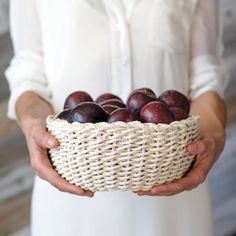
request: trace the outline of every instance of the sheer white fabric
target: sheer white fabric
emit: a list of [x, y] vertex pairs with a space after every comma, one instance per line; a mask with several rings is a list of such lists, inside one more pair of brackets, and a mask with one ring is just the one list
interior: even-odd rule
[[192, 38], [191, 55], [191, 63], [190, 65], [191, 73], [190, 77], [191, 81], [191, 96], [193, 99], [205, 92], [209, 90], [213, 90], [223, 97], [223, 92], [227, 85], [228, 81], [228, 75], [225, 68], [224, 63], [222, 60], [223, 51], [222, 38], [222, 19], [216, 4], [214, 0], [210, 0], [206, 1], [199, 1], [193, 26]]
[[[84, 90], [90, 93], [94, 98], [103, 92], [110, 91], [125, 99], [131, 90], [138, 87], [150, 87], [158, 94], [167, 89], [177, 89], [193, 99], [210, 90], [216, 91], [222, 96], [227, 82], [227, 78], [221, 58], [222, 53], [221, 32], [215, 0], [131, 0], [127, 1], [119, 0], [59, 0], [11, 0], [11, 33], [14, 45], [15, 55], [6, 72], [6, 76], [9, 82], [11, 91], [8, 114], [12, 118], [16, 118], [15, 109], [15, 103], [18, 97], [25, 91], [33, 91], [52, 104], [56, 112], [61, 111], [66, 96], [75, 90]], [[32, 213], [32, 235], [63, 235], [102, 236], [111, 235], [128, 236], [177, 235], [186, 236], [212, 235], [211, 224], [211, 215], [207, 189], [205, 184], [190, 192], [186, 192], [170, 198], [139, 197], [132, 193], [97, 193], [94, 199], [85, 199], [60, 192], [37, 177], [34, 190]]]
[[[62, 1], [57, 2], [53, 1], [49, 3], [44, 0], [40, 1], [34, 0], [11, 0], [11, 33], [14, 44], [15, 54], [11, 64], [6, 72], [6, 76], [10, 84], [11, 94], [9, 105], [9, 117], [16, 118], [14, 105], [20, 94], [27, 90], [31, 90], [36, 92], [45, 99], [52, 102], [57, 112], [61, 108], [63, 99], [70, 92], [76, 88], [88, 89], [95, 97], [99, 93], [109, 90], [125, 98], [131, 89], [141, 86], [150, 86], [158, 93], [168, 88], [175, 88], [194, 98], [209, 90], [214, 90], [223, 96], [223, 91], [227, 83], [227, 78], [221, 58], [222, 52], [221, 33], [218, 14], [215, 1], [193, 0], [186, 1], [182, 0], [157, 0], [153, 1], [135, 0], [124, 1], [116, 0], [107, 0], [101, 1], [93, 0], [81, 1], [71, 0], [66, 3]], [[77, 86], [68, 86], [63, 82], [68, 80], [80, 80]], [[90, 84], [99, 73], [102, 79], [98, 79], [101, 86], [94, 90], [96, 82]], [[126, 4], [130, 16], [127, 19], [127, 12], [123, 12], [122, 3]], [[67, 88], [57, 99], [59, 87]], [[87, 70], [89, 65], [93, 66], [93, 74]], [[83, 80], [88, 80], [84, 85]]]
[[15, 111], [15, 104], [18, 97], [24, 92], [29, 90], [33, 91], [42, 97], [46, 100], [50, 102], [51, 92], [48, 85], [44, 62], [43, 58], [41, 37], [40, 26], [38, 19], [36, 10], [34, 5], [34, 1], [29, 0], [17, 1], [13, 0], [10, 5], [10, 24], [11, 34], [15, 55], [11, 62], [9, 67], [6, 72], [6, 76], [8, 80], [11, 94], [8, 107], [9, 107], [8, 113], [11, 118], [16, 118]]

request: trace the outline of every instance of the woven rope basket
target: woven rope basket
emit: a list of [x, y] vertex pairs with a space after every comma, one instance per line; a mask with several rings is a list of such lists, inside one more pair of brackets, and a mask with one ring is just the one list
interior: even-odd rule
[[141, 190], [148, 190], [155, 185], [172, 182], [184, 176], [191, 166], [195, 157], [190, 155], [186, 152], [186, 145], [198, 139], [199, 118], [194, 116], [182, 121], [175, 121], [169, 125], [161, 124], [156, 125], [149, 123], [144, 124], [138, 121], [125, 123], [123, 122], [90, 124], [90, 123], [83, 124], [75, 122], [71, 124], [64, 120], [56, 119], [54, 115], [47, 118], [47, 125], [49, 132], [59, 140], [60, 146], [49, 151], [52, 164], [61, 176], [71, 183], [80, 186], [84, 189], [94, 191], [105, 191], [120, 190], [125, 191], [130, 190], [134, 191]]

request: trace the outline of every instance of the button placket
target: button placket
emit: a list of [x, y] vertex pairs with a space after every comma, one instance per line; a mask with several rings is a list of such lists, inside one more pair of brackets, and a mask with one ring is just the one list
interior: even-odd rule
[[105, 0], [105, 5], [108, 17], [110, 28], [110, 46], [111, 68], [112, 77], [110, 83], [111, 87], [111, 91], [125, 99], [128, 94], [132, 88], [132, 79], [131, 60], [129, 27], [122, 4], [120, 0]]

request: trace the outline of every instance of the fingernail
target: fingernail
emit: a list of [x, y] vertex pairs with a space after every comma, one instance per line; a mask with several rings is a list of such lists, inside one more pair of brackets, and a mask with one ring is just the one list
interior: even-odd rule
[[153, 194], [157, 194], [158, 193], [158, 189], [151, 189], [151, 193]]
[[162, 187], [157, 187], [153, 189], [151, 189], [151, 193], [155, 194], [160, 193], [164, 190], [163, 189]]
[[49, 139], [48, 142], [49, 147], [54, 147], [55, 145], [55, 141], [53, 139]]
[[155, 194], [156, 192], [156, 190], [155, 189], [151, 189], [151, 193]]
[[82, 195], [82, 197], [85, 193], [85, 191], [81, 189], [78, 190], [78, 195]]
[[196, 150], [196, 149], [195, 145], [192, 144], [188, 146], [188, 152], [193, 153], [194, 154]]
[[95, 196], [94, 195], [93, 193], [89, 193], [88, 196], [89, 197], [91, 198]]

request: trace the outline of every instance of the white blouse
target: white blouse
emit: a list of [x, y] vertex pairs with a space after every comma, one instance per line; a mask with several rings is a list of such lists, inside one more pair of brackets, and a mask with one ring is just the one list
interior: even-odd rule
[[[84, 90], [88, 92], [95, 98], [101, 93], [109, 91], [125, 99], [130, 91], [138, 87], [150, 87], [158, 94], [167, 89], [177, 89], [193, 99], [207, 91], [213, 90], [222, 95], [227, 82], [227, 78], [221, 58], [222, 54], [221, 32], [215, 0], [29, 0], [11, 0], [10, 10], [11, 16], [11, 31], [14, 47], [15, 55], [6, 73], [10, 86], [11, 93], [8, 114], [12, 118], [16, 118], [15, 105], [17, 98], [25, 91], [33, 91], [52, 104], [56, 112], [61, 112], [65, 98], [68, 94], [76, 90]], [[60, 192], [48, 183], [37, 177], [34, 187], [32, 206], [32, 236], [63, 236], [67, 235], [92, 236], [155, 236], [159, 235], [192, 236], [213, 236], [212, 230], [210, 206], [206, 182], [192, 191], [182, 193], [172, 197], [140, 197], [131, 192], [122, 192], [96, 193], [93, 199], [84, 198]]]
[[125, 99], [132, 89], [145, 86], [150, 87], [158, 94], [167, 89], [176, 89], [184, 93], [192, 99], [211, 89], [222, 95], [228, 80], [221, 59], [222, 53], [221, 30], [215, 0], [88, 0], [10, 0], [11, 33], [14, 46], [15, 56], [6, 72], [6, 76], [9, 82], [11, 92], [8, 115], [12, 118], [16, 118], [15, 109], [15, 103], [17, 99], [23, 92], [28, 90], [33, 91], [45, 99], [51, 102], [57, 112], [61, 110], [65, 97], [74, 90], [84, 90], [89, 92], [94, 98], [101, 93], [107, 91], [113, 92]]

